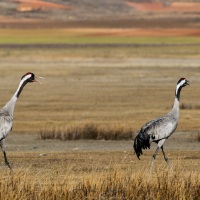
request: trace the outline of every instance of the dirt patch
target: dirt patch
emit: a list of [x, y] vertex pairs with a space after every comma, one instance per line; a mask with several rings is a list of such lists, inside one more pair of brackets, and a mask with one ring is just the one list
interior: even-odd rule
[[[11, 133], [6, 139], [7, 149], [9, 153], [9, 151], [28, 152], [57, 152], [70, 151], [74, 152], [97, 151], [103, 152], [108, 151], [129, 151], [133, 152], [132, 144], [133, 146], [133, 140], [129, 140], [127, 141], [123, 140], [119, 141], [107, 140], [71, 140], [67, 141], [53, 140], [43, 140], [37, 139], [37, 136], [33, 134], [21, 134]], [[191, 139], [195, 136], [196, 132], [176, 132], [166, 141], [165, 146], [168, 151], [179, 150], [183, 151], [186, 150], [194, 150], [196, 151], [200, 149], [199, 142]], [[156, 149], [156, 144], [152, 144], [151, 149], [152, 150]]]

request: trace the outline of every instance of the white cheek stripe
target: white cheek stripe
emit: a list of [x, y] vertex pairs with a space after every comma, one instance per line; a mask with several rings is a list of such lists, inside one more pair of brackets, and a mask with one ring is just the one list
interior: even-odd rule
[[176, 96], [177, 94], [177, 93], [179, 89], [183, 84], [184, 86], [185, 81], [186, 83], [185, 79], [181, 81], [176, 87]]
[[26, 75], [22, 80], [24, 81], [30, 78], [31, 78], [32, 75], [30, 74]]
[[31, 76], [31, 74], [26, 75], [22, 80], [21, 80], [17, 90], [14, 95], [15, 98], [17, 98], [17, 95], [21, 87], [25, 80], [29, 79]]

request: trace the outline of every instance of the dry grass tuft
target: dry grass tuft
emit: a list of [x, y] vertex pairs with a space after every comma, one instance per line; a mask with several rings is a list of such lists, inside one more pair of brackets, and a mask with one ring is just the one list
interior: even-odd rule
[[87, 124], [75, 125], [71, 125], [64, 127], [54, 127], [56, 126], [50, 127], [46, 127], [39, 131], [38, 138], [44, 140], [49, 139], [70, 140], [88, 139], [97, 140], [102, 140], [100, 139], [109, 140], [126, 140], [133, 139], [134, 137], [135, 132], [130, 127], [123, 125], [106, 125], [91, 123], [85, 123]]
[[200, 109], [200, 105], [194, 105], [186, 103], [181, 103], [180, 105], [180, 109], [185, 110], [199, 110]]
[[198, 131], [197, 134], [197, 141], [200, 142], [200, 131]]
[[136, 173], [128, 169], [128, 173], [115, 168], [111, 173], [107, 173], [99, 174], [97, 179], [94, 182], [94, 177], [84, 179], [72, 187], [71, 187], [67, 177], [71, 174], [66, 174], [61, 181], [52, 180], [35, 176], [31, 176], [22, 170], [18, 171], [13, 175], [9, 175], [5, 178], [1, 173], [0, 177], [0, 199], [50, 199], [198, 199], [200, 195], [200, 180], [198, 174], [194, 179], [190, 173], [189, 175], [182, 173], [181, 168], [177, 168], [172, 172], [167, 171], [163, 172], [162, 170], [149, 177], [149, 174], [143, 172]]
[[[98, 184], [90, 184], [90, 182], [86, 182], [79, 185], [74, 189], [72, 193], [72, 197], [77, 199], [86, 197], [98, 199], [100, 197], [104, 199], [113, 199], [111, 198], [118, 199], [181, 199], [183, 198], [188, 199], [197, 198], [199, 194], [199, 182], [196, 178], [195, 182], [192, 183], [191, 176], [189, 176], [182, 178], [179, 173], [171, 175], [168, 173], [162, 173], [157, 175], [155, 179], [148, 179], [148, 176], [144, 177], [140, 174], [138, 175], [134, 174], [134, 177], [125, 177], [115, 172], [112, 176], [107, 177]], [[192, 192], [190, 187], [193, 188]], [[173, 188], [171, 184], [171, 183], [173, 183]]]
[[194, 133], [190, 136], [188, 141], [191, 142], [200, 142], [200, 130], [196, 130], [198, 131], [192, 132]]

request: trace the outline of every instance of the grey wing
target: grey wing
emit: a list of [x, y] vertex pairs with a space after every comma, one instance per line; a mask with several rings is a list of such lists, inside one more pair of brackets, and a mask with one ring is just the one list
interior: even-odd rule
[[154, 134], [154, 130], [155, 124], [160, 122], [161, 121], [163, 120], [161, 118], [157, 118], [157, 119], [147, 122], [141, 129], [137, 136], [135, 137], [133, 147], [138, 158], [139, 160], [140, 155], [143, 154], [142, 149], [150, 148], [151, 142], [152, 142], [152, 138]]
[[141, 130], [143, 131], [141, 132], [144, 132], [149, 135], [152, 135], [155, 131], [156, 127], [159, 127], [162, 122], [163, 122], [163, 118], [161, 117], [159, 118], [157, 118], [148, 122], [143, 126]]
[[12, 128], [13, 121], [11, 117], [9, 116], [0, 116], [0, 140], [4, 139], [8, 134], [11, 130]]
[[150, 148], [151, 143], [154, 142], [159, 142], [159, 141], [167, 138], [173, 133], [177, 126], [177, 122], [173, 120], [167, 116], [163, 116], [165, 117], [160, 117], [146, 123], [141, 129], [137, 136], [135, 137], [133, 146], [136, 154], [138, 158], [139, 158], [142, 153], [142, 149]]
[[150, 121], [152, 122], [147, 123], [148, 126], [144, 127], [142, 127], [146, 129], [143, 131], [147, 132], [145, 133], [151, 136], [152, 141], [159, 141], [159, 140], [168, 138], [175, 130], [177, 126], [177, 122], [173, 120], [172, 120], [166, 116], [164, 117], [158, 118], [154, 120]]

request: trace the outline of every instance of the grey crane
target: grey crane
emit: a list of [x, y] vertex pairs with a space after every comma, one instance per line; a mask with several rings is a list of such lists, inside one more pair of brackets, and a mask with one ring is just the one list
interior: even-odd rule
[[178, 124], [179, 116], [179, 107], [180, 93], [182, 88], [188, 85], [189, 85], [189, 81], [184, 78], [181, 78], [177, 83], [175, 93], [175, 98], [173, 106], [170, 112], [167, 114], [163, 116], [157, 118], [146, 123], [141, 129], [135, 138], [134, 141], [133, 147], [136, 155], [137, 155], [138, 159], [140, 159], [140, 155], [143, 154], [142, 149], [145, 149], [150, 148], [151, 143], [154, 142], [158, 145], [154, 154], [153, 154], [151, 166], [150, 171], [151, 174], [152, 170], [156, 156], [160, 148], [161, 148], [164, 158], [169, 167], [170, 167], [169, 161], [164, 151], [163, 145], [165, 142], [172, 134], [176, 129]]
[[5, 144], [5, 139], [9, 133], [12, 129], [13, 123], [13, 118], [14, 110], [16, 102], [20, 95], [24, 87], [27, 83], [37, 82], [40, 83], [39, 81], [34, 78], [41, 78], [43, 77], [38, 77], [33, 74], [34, 73], [29, 72], [22, 76], [22, 77], [18, 87], [16, 91], [12, 97], [7, 103], [0, 111], [0, 145], [4, 155], [5, 164], [11, 169], [11, 167], [9, 163], [6, 155]]

